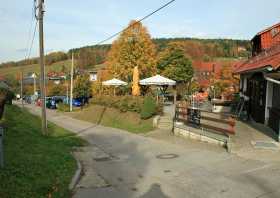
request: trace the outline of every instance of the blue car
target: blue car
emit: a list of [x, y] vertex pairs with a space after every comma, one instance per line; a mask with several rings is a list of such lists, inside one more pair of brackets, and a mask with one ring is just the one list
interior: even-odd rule
[[73, 98], [72, 105], [78, 107], [84, 106], [83, 105], [88, 103], [88, 98], [75, 98], [74, 100]]
[[78, 107], [82, 106], [82, 101], [79, 99], [73, 99], [72, 104], [74, 106]]

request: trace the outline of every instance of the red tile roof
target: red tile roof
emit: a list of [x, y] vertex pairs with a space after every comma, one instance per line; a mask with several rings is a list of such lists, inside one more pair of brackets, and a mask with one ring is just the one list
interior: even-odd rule
[[273, 67], [274, 70], [278, 69], [280, 66], [280, 45], [278, 45], [271, 48], [260, 53], [260, 54], [249, 59], [235, 69], [234, 73], [241, 73], [248, 72], [254, 70], [261, 69], [265, 67], [269, 66]]
[[193, 63], [193, 67], [195, 71], [206, 72], [212, 72], [213, 70], [213, 66], [215, 66], [215, 72], [220, 72], [221, 68], [221, 64], [218, 62], [208, 62], [198, 61], [194, 61]]

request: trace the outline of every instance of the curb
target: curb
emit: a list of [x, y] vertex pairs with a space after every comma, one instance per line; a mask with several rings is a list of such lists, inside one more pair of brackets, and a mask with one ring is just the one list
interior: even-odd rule
[[72, 178], [71, 183], [70, 183], [68, 188], [70, 189], [68, 190], [73, 190], [76, 185], [78, 182], [81, 176], [82, 168], [82, 166], [80, 162], [79, 163], [79, 159], [78, 161], [73, 153], [72, 154], [72, 155], [76, 161], [77, 163], [77, 169], [73, 177]]

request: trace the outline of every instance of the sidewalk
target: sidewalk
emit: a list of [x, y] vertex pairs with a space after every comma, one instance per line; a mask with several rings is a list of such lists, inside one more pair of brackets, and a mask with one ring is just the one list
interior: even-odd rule
[[[239, 156], [244, 157], [250, 159], [254, 159], [264, 161], [280, 161], [280, 156], [279, 143], [275, 141], [271, 134], [271, 131], [264, 126], [260, 125], [256, 123], [247, 123], [239, 121], [237, 121], [236, 126], [236, 134], [232, 136], [231, 137], [232, 143], [233, 143], [231, 152]], [[275, 143], [274, 144], [278, 146], [278, 149], [261, 149], [255, 148], [253, 144], [258, 141], [267, 142]]]

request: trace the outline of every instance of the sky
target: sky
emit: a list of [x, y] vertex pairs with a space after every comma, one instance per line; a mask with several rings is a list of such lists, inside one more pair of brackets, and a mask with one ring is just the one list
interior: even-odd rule
[[[143, 22], [148, 29], [153, 38], [168, 37], [168, 38], [177, 37], [218, 38], [250, 39], [258, 32], [276, 23], [280, 22], [280, 0], [177, 0], [164, 9], [155, 14]], [[170, 0], [143, 0], [139, 1], [121, 0], [45, 0], [44, 34], [45, 42], [45, 53], [56, 51], [68, 51], [69, 49], [88, 45], [93, 45], [126, 27], [131, 19], [139, 19], [153, 11], [169, 1]], [[32, 14], [33, 0], [13, 0], [7, 1], [1, 0], [0, 7], [0, 62], [21, 60], [25, 58], [30, 44], [30, 38], [34, 29], [35, 21], [32, 22]], [[31, 57], [38, 56], [38, 31], [35, 36], [34, 44], [31, 53]]]

